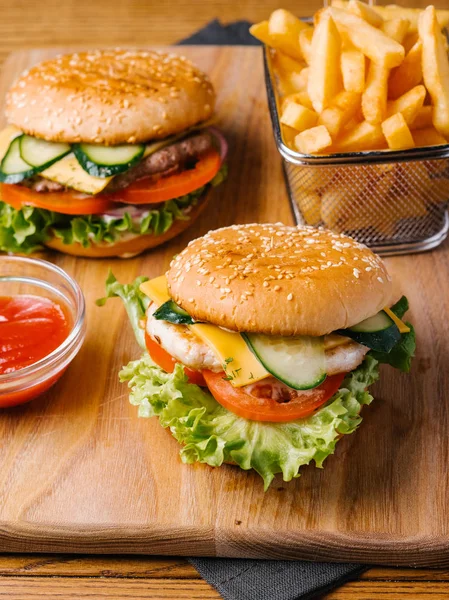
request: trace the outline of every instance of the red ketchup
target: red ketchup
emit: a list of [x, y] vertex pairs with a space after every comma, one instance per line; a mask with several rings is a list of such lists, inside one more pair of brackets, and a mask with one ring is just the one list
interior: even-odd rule
[[[0, 297], [0, 376], [13, 373], [36, 363], [47, 356], [62, 344], [69, 334], [71, 329], [71, 324], [64, 309], [63, 305], [47, 298], [31, 295], [18, 295], [11, 297]], [[0, 407], [13, 406], [27, 402], [44, 392], [62, 375], [62, 371], [46, 380], [23, 390], [0, 395]]]

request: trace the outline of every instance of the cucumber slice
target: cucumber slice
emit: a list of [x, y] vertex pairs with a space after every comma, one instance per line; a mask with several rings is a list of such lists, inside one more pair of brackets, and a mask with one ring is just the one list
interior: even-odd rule
[[401, 334], [397, 326], [389, 316], [383, 310], [375, 315], [350, 328], [336, 331], [335, 333], [343, 335], [352, 339], [357, 342], [374, 350], [385, 352], [390, 352], [400, 339]]
[[393, 321], [383, 310], [375, 315], [366, 319], [352, 327], [348, 328], [351, 330], [357, 332], [367, 332], [371, 333], [385, 330], [394, 325]]
[[159, 320], [163, 320], [175, 324], [180, 324], [191, 325], [196, 323], [189, 314], [176, 304], [173, 300], [169, 300], [163, 304], [153, 313], [153, 317]]
[[21, 135], [13, 139], [0, 165], [0, 182], [14, 184], [32, 176], [36, 172], [34, 168], [22, 159], [20, 152], [20, 142], [23, 135]]
[[326, 379], [326, 362], [323, 337], [300, 336], [292, 337], [271, 336], [262, 334], [246, 333], [242, 335], [248, 346], [269, 373], [293, 389], [304, 390], [315, 388]]
[[27, 163], [39, 171], [41, 171], [47, 168], [68, 154], [71, 150], [70, 145], [65, 143], [56, 143], [32, 137], [33, 136], [23, 135], [20, 139], [20, 154], [22, 159]]
[[107, 147], [98, 145], [80, 143], [82, 144], [74, 144], [72, 148], [77, 160], [83, 169], [92, 176], [101, 177], [108, 177], [126, 171], [140, 161], [143, 156], [145, 149], [145, 145], [123, 145]]

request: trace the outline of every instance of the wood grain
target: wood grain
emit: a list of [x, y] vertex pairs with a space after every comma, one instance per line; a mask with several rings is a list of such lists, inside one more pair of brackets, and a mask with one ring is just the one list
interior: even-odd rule
[[[41, 577], [55, 576], [62, 577], [69, 575], [73, 577], [107, 577], [121, 579], [125, 578], [192, 579], [202, 579], [195, 568], [183, 558], [136, 556], [90, 556], [45, 554], [37, 555], [26, 555], [6, 554], [1, 556], [0, 565], [0, 577], [6, 576]], [[373, 567], [359, 576], [359, 580], [384, 582], [390, 580], [398, 581], [449, 582], [449, 569], [419, 569], [380, 567]]]
[[[115, 600], [129, 598], [153, 599], [186, 598], [219, 599], [219, 594], [201, 578], [195, 569], [182, 558], [97, 556], [88, 557], [56, 555], [5, 555], [0, 558], [0, 594], [13, 600], [26, 598], [55, 597], [72, 598], [85, 597], [107, 597]], [[447, 598], [449, 594], [449, 571], [440, 569], [428, 570], [375, 567], [360, 576], [358, 582], [349, 582], [326, 595], [322, 599], [354, 600], [379, 598], [406, 598], [411, 600], [430, 596], [433, 600]]]
[[[375, 387], [376, 402], [365, 413], [365, 422], [357, 434], [341, 441], [323, 471], [306, 467], [300, 480], [287, 484], [279, 480], [264, 494], [259, 476], [226, 466], [215, 470], [203, 465], [185, 466], [179, 460], [177, 445], [154, 420], [137, 420], [135, 409], [128, 404], [126, 390], [116, 379], [121, 366], [140, 354], [122, 308], [117, 301], [98, 309], [93, 301], [103, 294], [103, 283], [110, 266], [121, 281], [131, 281], [138, 275], [158, 276], [187, 241], [215, 226], [256, 220], [292, 222], [281, 175], [281, 165], [273, 142], [267, 114], [259, 48], [186, 48], [184, 52], [210, 74], [219, 92], [218, 121], [230, 142], [230, 176], [194, 229], [154, 252], [130, 261], [80, 260], [58, 255], [47, 255], [79, 280], [87, 298], [89, 333], [82, 352], [64, 377], [49, 394], [30, 405], [2, 412], [0, 416], [0, 551], [169, 554], [324, 559], [407, 565], [447, 566], [449, 562], [448, 522], [446, 517], [447, 489], [448, 423], [447, 336], [442, 335], [448, 310], [446, 287], [447, 247], [426, 255], [388, 260], [398, 285], [409, 297], [420, 343], [413, 373], [409, 377], [384, 368], [381, 383]], [[0, 98], [17, 72], [57, 51], [37, 50], [17, 52], [7, 62], [0, 86]]]

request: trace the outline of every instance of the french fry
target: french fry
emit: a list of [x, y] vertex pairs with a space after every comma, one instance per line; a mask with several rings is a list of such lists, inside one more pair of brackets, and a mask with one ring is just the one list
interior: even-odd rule
[[358, 206], [358, 201], [360, 194], [360, 190], [355, 186], [349, 186], [344, 182], [336, 183], [325, 190], [321, 197], [321, 218], [325, 226], [336, 231], [344, 230], [348, 215], [360, 212], [360, 206]]
[[283, 94], [286, 95], [301, 91], [307, 88], [308, 69], [300, 62], [277, 50], [273, 62], [278, 74], [280, 86]]
[[314, 110], [309, 97], [306, 91], [301, 92], [297, 92], [286, 96], [282, 99], [282, 110], [284, 110], [286, 106], [289, 102], [294, 102], [302, 105], [311, 110]]
[[343, 152], [348, 152], [381, 149], [385, 148], [385, 139], [380, 125], [374, 125], [364, 120], [353, 129], [345, 132], [337, 139], [330, 151]]
[[[380, 211], [378, 209], [374, 211], [367, 210], [365, 202], [366, 194], [372, 191], [365, 186], [356, 185], [348, 186], [347, 181], [343, 181], [331, 186], [322, 193], [321, 200], [321, 217], [324, 224], [328, 227], [336, 231], [360, 230], [369, 227], [377, 226], [384, 224], [385, 218], [382, 212], [382, 216], [379, 220]], [[376, 181], [372, 183], [375, 185]]]
[[422, 129], [432, 127], [433, 121], [433, 107], [429, 105], [430, 106], [424, 106], [419, 109], [414, 119], [410, 125], [411, 129], [415, 130], [416, 129]]
[[271, 40], [269, 33], [268, 24], [268, 20], [266, 20], [252, 25], [249, 29], [250, 34], [266, 45], [271, 46], [273, 45], [273, 40]]
[[420, 15], [418, 23], [419, 36], [422, 43], [422, 66], [424, 82], [426, 87], [430, 94], [434, 106], [433, 117], [433, 123], [436, 129], [443, 135], [449, 137], [449, 59], [445, 49], [443, 38], [436, 16], [436, 12], [434, 6], [428, 6]]
[[305, 178], [301, 182], [301, 190], [306, 191], [304, 190], [312, 191], [316, 192], [320, 194], [332, 183], [335, 176], [334, 169], [320, 168], [316, 169], [309, 169], [307, 179]]
[[309, 191], [306, 193], [301, 193], [298, 197], [298, 203], [305, 221], [306, 221], [306, 224], [314, 226], [318, 225], [321, 219], [321, 198], [319, 194], [315, 191]]
[[382, 26], [384, 21], [381, 15], [375, 10], [367, 4], [358, 0], [349, 0], [347, 6], [347, 10], [358, 16], [374, 27], [379, 28]]
[[369, 66], [365, 91], [362, 96], [362, 110], [365, 120], [373, 124], [379, 124], [385, 119], [387, 103], [387, 86], [389, 73], [389, 69], [383, 64], [376, 63], [371, 61]]
[[358, 126], [360, 125], [363, 120], [364, 119], [360, 119], [356, 117], [352, 118], [343, 128], [343, 132], [348, 132], [353, 130]]
[[[418, 18], [423, 9], [417, 8], [405, 8], [393, 4], [393, 5], [381, 6], [377, 6], [370, 7], [386, 20], [398, 17], [405, 18], [410, 21], [409, 32], [416, 32], [418, 29]], [[441, 29], [449, 25], [449, 10], [438, 9], [436, 12], [439, 24]], [[331, 0], [331, 6], [343, 9], [348, 9], [348, 2], [345, 0]]]
[[[367, 5], [357, 0], [331, 0], [331, 8], [321, 8], [314, 16], [315, 29], [300, 23], [292, 14], [281, 9], [272, 14], [270, 19], [251, 27], [255, 36], [277, 49], [272, 53], [281, 99], [280, 118], [285, 144], [304, 153], [369, 151], [388, 148], [397, 149], [444, 144], [449, 142], [449, 60], [447, 54], [448, 45], [440, 30], [440, 25], [449, 23], [449, 11], [436, 11], [432, 6], [425, 9], [405, 9], [392, 5], [385, 7]], [[295, 42], [298, 53], [292, 57], [293, 32], [297, 33]], [[282, 38], [290, 47], [290, 53], [280, 50]]]
[[283, 52], [292, 58], [298, 60], [302, 60], [303, 56], [299, 45], [298, 38], [299, 32], [306, 29], [313, 31], [311, 27], [302, 22], [287, 11], [280, 9], [272, 14], [269, 21], [267, 20], [252, 25], [249, 30], [251, 34], [265, 44]]
[[412, 131], [413, 141], [414, 139], [415, 146], [420, 147], [439, 145], [447, 144], [448, 143], [444, 137], [433, 127], [428, 127], [430, 128], [420, 129]]
[[331, 108], [329, 107], [322, 112], [319, 117], [318, 121], [318, 125], [324, 125], [331, 135], [332, 139], [335, 139], [344, 126], [343, 120], [344, 118], [344, 113], [339, 109], [335, 107]]
[[[362, 99], [362, 108], [363, 114], [366, 120], [373, 124], [381, 123], [385, 118], [387, 105], [388, 87], [388, 83], [390, 72], [389, 67], [384, 63], [378, 63], [371, 61], [368, 71], [366, 86]], [[381, 28], [383, 33], [398, 43], [401, 43], [409, 27], [409, 20], [398, 17], [390, 20], [383, 21]]]
[[414, 140], [402, 113], [397, 113], [387, 119], [382, 124], [382, 130], [389, 148], [393, 150], [397, 150], [411, 148], [415, 146]]
[[360, 107], [361, 95], [354, 92], [341, 91], [334, 99], [329, 108], [325, 109], [320, 115], [318, 121], [318, 125], [324, 125], [328, 130], [334, 140], [343, 128], [356, 114]]
[[389, 37], [401, 44], [402, 44], [405, 37], [409, 29], [410, 24], [409, 20], [403, 17], [397, 17], [384, 21], [381, 27], [382, 31]]
[[426, 185], [429, 178], [427, 171], [422, 163], [403, 163], [394, 165], [394, 177], [391, 183], [389, 193], [390, 198], [386, 198], [386, 206], [389, 210], [389, 214], [393, 225], [402, 219], [419, 218], [427, 214], [424, 198], [421, 194], [417, 195], [417, 191], [414, 184], [415, 177], [426, 181]]
[[353, 92], [342, 91], [335, 97], [331, 104], [331, 105], [339, 108], [346, 113], [344, 121], [346, 123], [355, 116], [357, 110], [360, 106], [361, 97], [360, 94]]
[[303, 58], [299, 44], [298, 38], [301, 30], [309, 28], [309, 26], [300, 20], [287, 10], [279, 9], [272, 13], [268, 21], [268, 32], [274, 46], [293, 58], [300, 60]]
[[350, 92], [363, 93], [365, 86], [365, 57], [362, 52], [354, 48], [341, 51], [341, 68], [343, 80], [343, 85], [345, 90]]
[[310, 73], [310, 68], [309, 67], [305, 68], [304, 68], [298, 76], [296, 80], [296, 86], [298, 91], [302, 91], [307, 92], [309, 75]]
[[410, 51], [413, 46], [419, 41], [419, 36], [417, 32], [417, 31], [410, 32], [410, 30], [405, 37], [402, 43], [404, 47], [406, 54]]
[[402, 95], [412, 88], [421, 83], [423, 78], [421, 62], [422, 58], [422, 44], [419, 39], [407, 54], [402, 64], [391, 71], [388, 84], [388, 95], [390, 99], [395, 99]]
[[310, 26], [309, 28], [301, 30], [299, 34], [299, 44], [303, 57], [307, 64], [310, 64], [311, 56], [311, 46], [313, 34], [313, 30]]
[[445, 160], [434, 160], [432, 161], [427, 161], [425, 164], [426, 169], [428, 170], [430, 176], [433, 177], [443, 178], [446, 180], [446, 184], [449, 188], [449, 166]]
[[313, 111], [293, 101], [289, 101], [285, 107], [280, 119], [283, 124], [288, 126], [299, 132], [309, 129], [315, 126], [319, 116]]
[[445, 206], [447, 202], [447, 195], [449, 187], [449, 179], [446, 177], [441, 177], [439, 178], [435, 178], [430, 180], [430, 185], [428, 190], [426, 190], [426, 198], [433, 204], [442, 204]]
[[310, 109], [313, 110], [313, 106], [309, 96], [307, 90], [298, 93], [298, 99], [297, 101], [301, 104]]
[[[380, 6], [375, 9], [385, 18], [401, 17], [406, 18], [410, 21], [409, 32], [414, 32], [418, 31], [418, 20], [422, 9], [418, 8], [405, 8], [394, 5], [390, 5], [384, 7]], [[440, 30], [447, 26], [449, 23], [449, 10], [437, 10], [439, 26]]]
[[294, 139], [298, 133], [295, 129], [290, 128], [289, 126], [283, 125], [281, 129], [283, 140], [286, 145], [295, 150]]
[[387, 107], [387, 117], [390, 117], [396, 113], [401, 113], [408, 125], [411, 125], [414, 121], [419, 111], [423, 106], [424, 100], [426, 96], [426, 88], [422, 85], [418, 85], [407, 92], [396, 100], [388, 102]]
[[312, 40], [311, 57], [307, 90], [315, 110], [320, 113], [327, 107], [336, 94], [340, 91], [342, 87], [340, 71], [340, 54], [341, 40], [336, 27], [328, 11], [323, 17], [315, 28]]
[[299, 133], [295, 138], [295, 145], [297, 149], [300, 152], [304, 154], [312, 154], [317, 153], [331, 146], [332, 142], [330, 135], [325, 126], [317, 126]]
[[398, 66], [403, 60], [405, 54], [403, 46], [392, 39], [359, 17], [344, 10], [332, 7], [328, 9], [339, 30], [349, 38], [352, 44], [375, 63], [383, 64], [387, 68], [392, 68]]
[[278, 70], [283, 72], [284, 74], [288, 74], [292, 72], [299, 73], [306, 67], [303, 62], [292, 58], [288, 55], [282, 52], [283, 51], [276, 50], [275, 57], [274, 61]]

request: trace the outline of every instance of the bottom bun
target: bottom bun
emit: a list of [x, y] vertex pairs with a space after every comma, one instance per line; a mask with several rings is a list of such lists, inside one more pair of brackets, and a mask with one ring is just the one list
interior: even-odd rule
[[101, 258], [108, 257], [131, 258], [138, 255], [147, 250], [158, 246], [178, 235], [190, 227], [205, 208], [210, 194], [207, 191], [198, 201], [189, 214], [187, 220], [175, 220], [169, 229], [162, 234], [158, 235], [146, 234], [122, 239], [118, 238], [114, 243], [92, 243], [89, 247], [85, 247], [77, 242], [70, 244], [64, 244], [60, 238], [54, 237], [45, 242], [45, 246], [60, 252], [80, 257]]

